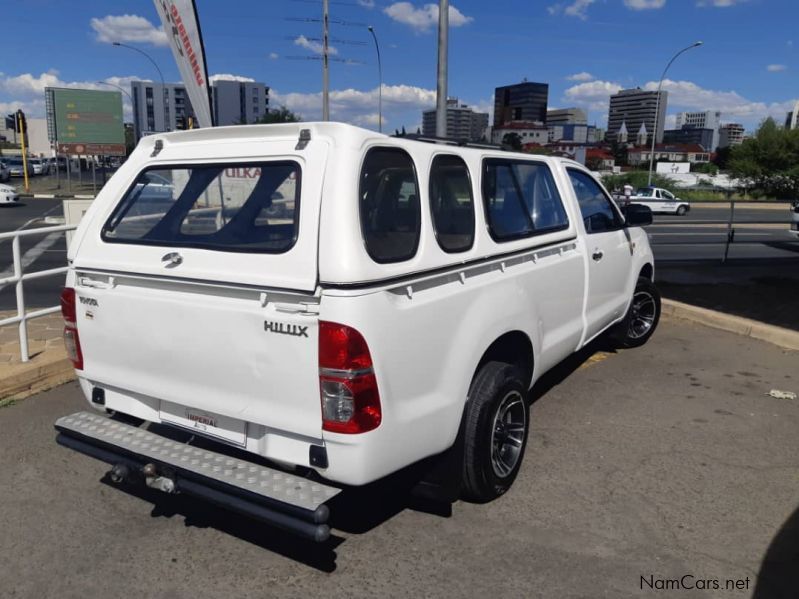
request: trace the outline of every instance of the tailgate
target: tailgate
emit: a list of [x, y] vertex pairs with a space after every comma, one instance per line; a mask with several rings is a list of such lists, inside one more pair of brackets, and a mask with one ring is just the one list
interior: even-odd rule
[[[313, 302], [315, 298], [274, 293], [263, 307], [261, 293], [178, 281], [163, 281], [119, 275], [114, 276], [77, 272], [78, 327], [84, 360], [84, 375], [93, 382], [125, 393], [160, 399], [162, 419], [178, 424], [203, 425], [203, 416], [221, 416], [254, 423], [314, 438], [321, 438], [321, 417], [318, 381], [318, 318], [303, 302]], [[223, 420], [213, 422], [213, 430], [223, 428], [233, 434], [244, 432]], [[225, 440], [240, 444], [233, 435]]]

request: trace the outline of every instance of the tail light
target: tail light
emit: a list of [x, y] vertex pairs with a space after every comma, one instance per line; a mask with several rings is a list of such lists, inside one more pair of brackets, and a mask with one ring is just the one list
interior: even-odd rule
[[366, 341], [358, 331], [348, 326], [336, 323], [321, 321], [319, 332], [319, 373], [323, 430], [331, 432], [350, 434], [363, 433], [377, 428], [381, 424], [382, 414], [378, 390], [371, 357]]
[[83, 370], [83, 359], [77, 327], [76, 304], [76, 296], [74, 288], [65, 287], [62, 291], [60, 300], [61, 306], [61, 310], [65, 323], [64, 333], [63, 333], [66, 350], [69, 358], [72, 362], [75, 369], [79, 370]]

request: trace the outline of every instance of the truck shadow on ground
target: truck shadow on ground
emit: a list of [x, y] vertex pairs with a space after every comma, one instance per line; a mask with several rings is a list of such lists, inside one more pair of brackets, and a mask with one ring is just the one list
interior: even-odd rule
[[784, 523], [770, 544], [762, 561], [752, 599], [792, 599], [796, 597], [799, 587], [799, 508], [797, 508]]
[[[457, 454], [446, 453], [422, 461], [374, 483], [356, 488], [346, 488], [328, 503], [331, 513], [329, 524], [332, 530], [352, 535], [360, 535], [372, 531], [405, 510], [412, 510], [446, 518], [452, 516], [457, 489], [444, 483], [443, 497], [430, 497], [430, 487], [420, 492], [420, 481], [427, 478], [432, 471], [441, 471], [442, 463], [445, 470], [457, 476], [461, 473]], [[152, 504], [151, 517], [156, 518], [182, 517], [187, 527], [212, 528], [251, 544], [328, 573], [336, 570], [337, 548], [347, 539], [334, 534], [324, 543], [313, 543], [271, 526], [194, 498], [177, 495], [168, 495], [141, 485], [113, 484], [107, 475], [100, 482]], [[540, 378], [529, 394], [530, 403], [537, 401], [571, 375], [596, 353], [602, 351], [614, 351], [606, 341], [600, 339], [565, 360]]]

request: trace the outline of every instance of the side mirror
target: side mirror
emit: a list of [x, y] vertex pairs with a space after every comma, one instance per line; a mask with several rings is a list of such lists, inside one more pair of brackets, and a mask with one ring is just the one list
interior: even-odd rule
[[626, 226], [644, 226], [652, 224], [653, 220], [651, 208], [640, 204], [630, 204], [624, 209], [625, 223]]

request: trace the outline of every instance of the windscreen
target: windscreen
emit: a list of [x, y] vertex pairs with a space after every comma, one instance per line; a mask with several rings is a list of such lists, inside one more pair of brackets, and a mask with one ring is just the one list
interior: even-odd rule
[[240, 251], [274, 253], [286, 252], [296, 241], [298, 228], [301, 170], [296, 162], [270, 162], [264, 163], [155, 167], [143, 171], [122, 199], [103, 229], [103, 241], [174, 247], [193, 247], [223, 251]]

